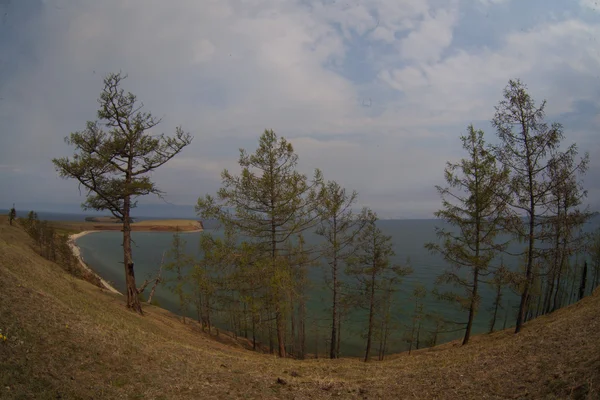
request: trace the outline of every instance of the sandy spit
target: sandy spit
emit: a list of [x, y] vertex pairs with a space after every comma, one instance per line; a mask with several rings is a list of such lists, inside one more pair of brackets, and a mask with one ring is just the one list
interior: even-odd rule
[[122, 294], [103, 279], [96, 273], [85, 263], [81, 254], [80, 248], [76, 244], [75, 240], [90, 233], [96, 232], [98, 231], [83, 231], [76, 234], [70, 235], [69, 240], [69, 245], [72, 251], [75, 256], [79, 261], [81, 266], [88, 271], [93, 274], [97, 276], [103, 286], [108, 290], [114, 293], [122, 295]]

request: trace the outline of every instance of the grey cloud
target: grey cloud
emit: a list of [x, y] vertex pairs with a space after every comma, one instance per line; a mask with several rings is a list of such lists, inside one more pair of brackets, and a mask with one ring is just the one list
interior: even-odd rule
[[[221, 168], [235, 169], [239, 147], [253, 150], [263, 129], [272, 129], [291, 140], [299, 153], [301, 170], [309, 174], [314, 167], [322, 168], [326, 176], [360, 192], [362, 202], [393, 216], [428, 216], [440, 205], [433, 185], [442, 183], [444, 161], [461, 157], [459, 137], [469, 122], [489, 121], [508, 78], [521, 77], [529, 84], [536, 99], [548, 98], [552, 111], [589, 150], [597, 144], [593, 104], [599, 99], [589, 78], [597, 75], [600, 59], [588, 40], [600, 31], [588, 21], [550, 21], [546, 17], [525, 33], [515, 28], [506, 34], [503, 20], [495, 20], [496, 47], [463, 48], [453, 35], [466, 2], [373, 0], [349, 3], [312, 1], [286, 2], [275, 0], [248, 2], [219, 0], [145, 1], [12, 1], [14, 22], [1, 28], [0, 45], [8, 60], [0, 69], [0, 165], [0, 187], [11, 189], [0, 193], [0, 203], [31, 198], [71, 204], [82, 202], [75, 183], [58, 179], [49, 159], [72, 154], [62, 139], [70, 132], [84, 128], [86, 120], [94, 119], [103, 75], [120, 69], [130, 75], [125, 84], [156, 116], [165, 118], [156, 131], [169, 134], [180, 124], [196, 137], [178, 158], [152, 174], [169, 201], [178, 204], [193, 204], [199, 195], [216, 192]], [[598, 202], [598, 180], [589, 179], [590, 203]], [[352, 53], [354, 41], [370, 51]], [[506, 5], [486, 4], [491, 13]], [[369, 73], [360, 80], [354, 78], [362, 72]], [[348, 74], [360, 62], [367, 64]], [[411, 36], [412, 47], [405, 44]]]

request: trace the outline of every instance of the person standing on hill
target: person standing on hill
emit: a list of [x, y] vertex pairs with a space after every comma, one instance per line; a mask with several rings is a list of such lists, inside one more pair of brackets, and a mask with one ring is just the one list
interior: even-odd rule
[[9, 213], [9, 223], [12, 227], [13, 222], [16, 218], [16, 211], [13, 202], [13, 207], [11, 209]]

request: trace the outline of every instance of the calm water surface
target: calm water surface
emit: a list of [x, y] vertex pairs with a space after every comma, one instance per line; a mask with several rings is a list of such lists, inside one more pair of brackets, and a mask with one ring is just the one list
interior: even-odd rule
[[[379, 227], [388, 235], [392, 236], [395, 253], [394, 262], [405, 264], [408, 257], [414, 273], [405, 278], [395, 299], [393, 310], [395, 329], [389, 341], [389, 352], [397, 352], [406, 349], [407, 343], [403, 338], [410, 326], [415, 304], [411, 297], [414, 284], [421, 283], [429, 290], [433, 289], [436, 277], [447, 267], [442, 258], [424, 249], [424, 244], [431, 241], [436, 242], [435, 227], [442, 224], [436, 220], [383, 220], [378, 222]], [[118, 232], [96, 232], [80, 238], [77, 242], [87, 263], [103, 278], [112, 283], [117, 290], [124, 292], [124, 274], [122, 260], [122, 234]], [[308, 273], [313, 286], [309, 291], [307, 331], [309, 351], [313, 351], [317, 340], [320, 351], [324, 352], [330, 326], [330, 313], [328, 309], [331, 296], [325, 285], [325, 271], [320, 267], [314, 267]], [[145, 279], [156, 274], [164, 251], [170, 248], [173, 235], [169, 232], [133, 232], [133, 255], [135, 263], [136, 279], [140, 284]], [[364, 340], [362, 336], [366, 322], [364, 313], [357, 312], [350, 316], [342, 331], [342, 355], [359, 356], [364, 350]], [[494, 292], [490, 286], [484, 284], [481, 290], [482, 302], [473, 327], [474, 333], [488, 332]], [[454, 305], [440, 301], [428, 294], [425, 300], [425, 313], [441, 313], [447, 320], [466, 321], [466, 313], [457, 309]], [[500, 311], [496, 327], [501, 329], [507, 317], [507, 326], [513, 326], [519, 297], [507, 288], [504, 292], [503, 302], [505, 309]], [[155, 296], [160, 305], [173, 311], [179, 309], [175, 299], [166, 287], [158, 286]], [[189, 254], [199, 255], [198, 244], [201, 233], [186, 233], [181, 235], [187, 242], [187, 250]], [[442, 334], [439, 341], [447, 341], [460, 337], [464, 331]], [[518, 260], [505, 256], [504, 262], [514, 269], [518, 266]], [[308, 234], [307, 243], [314, 243], [317, 238]], [[208, 231], [218, 235], [222, 232], [213, 229]], [[521, 246], [516, 243], [511, 249], [516, 250]], [[456, 329], [455, 325], [445, 329]], [[190, 309], [190, 317], [195, 314]], [[425, 339], [428, 335], [424, 332]]]

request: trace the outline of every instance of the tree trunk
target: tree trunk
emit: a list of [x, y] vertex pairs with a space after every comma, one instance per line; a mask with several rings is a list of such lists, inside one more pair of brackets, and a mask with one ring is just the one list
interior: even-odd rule
[[285, 327], [283, 318], [283, 314], [281, 311], [281, 306], [277, 300], [276, 309], [276, 325], [278, 345], [278, 353], [279, 357], [284, 358], [286, 357], [285, 340]]
[[587, 278], [587, 261], [584, 261], [584, 266], [581, 279], [581, 282], [579, 290], [579, 300], [580, 300], [584, 297], [585, 293], [586, 282]]
[[[293, 300], [290, 300], [290, 307], [291, 311], [290, 315], [291, 319], [291, 328], [290, 326], [291, 334], [290, 338], [291, 348], [292, 346], [291, 352], [293, 356], [297, 356], [297, 348], [296, 343], [297, 345], [296, 334], [297, 326], [296, 319], [296, 313], [294, 308], [294, 304]], [[290, 294], [290, 297], [292, 297], [292, 294]]]
[[[529, 301], [529, 295], [532, 278], [533, 262], [533, 258], [535, 239], [534, 235], [535, 233], [535, 205], [533, 197], [531, 193], [529, 223], [528, 252], [525, 281], [523, 291], [522, 293], [515, 328], [515, 333], [519, 333], [521, 331], [527, 312], [527, 305]], [[533, 190], [532, 176], [529, 177], [530, 183], [530, 194]]]
[[478, 292], [478, 281], [479, 269], [475, 267], [474, 273], [473, 290], [469, 309], [469, 313], [467, 325], [464, 338], [462, 344], [464, 345], [468, 344], [471, 333], [474, 316], [476, 312], [476, 303]]
[[256, 336], [255, 321], [255, 317], [256, 316], [252, 315], [252, 339], [253, 349], [255, 352], [256, 348]]
[[332, 322], [330, 354], [330, 358], [333, 359], [337, 358], [336, 350], [337, 336], [337, 320], [338, 316], [337, 303], [337, 258], [338, 254], [337, 243], [337, 219], [335, 214], [333, 217], [333, 249], [332, 272], [333, 295], [332, 304]]
[[497, 314], [499, 306], [499, 304], [501, 300], [501, 286], [497, 285], [496, 297], [495, 299], [493, 316], [490, 325], [489, 333], [493, 333], [495, 328], [495, 324], [497, 319]]
[[367, 342], [365, 354], [364, 362], [369, 362], [369, 356], [371, 348], [372, 333], [373, 327], [374, 313], [375, 291], [375, 279], [376, 265], [372, 265], [373, 270], [371, 278], [371, 288], [370, 299], [369, 318], [367, 338]]
[[127, 307], [132, 310], [137, 312], [143, 316], [143, 313], [138, 296], [137, 287], [135, 282], [134, 265], [132, 257], [131, 234], [130, 209], [131, 205], [129, 196], [126, 196], [124, 200], [123, 227], [123, 237], [124, 263], [126, 280], [127, 302]]
[[338, 358], [340, 357], [340, 353], [341, 333], [341, 314], [338, 314], [338, 326], [337, 333], [336, 352], [336, 357]]
[[[381, 359], [383, 362], [387, 349], [387, 342], [389, 335], [389, 319], [386, 315], [386, 320], [385, 325], [383, 343], [383, 350], [381, 355]], [[388, 308], [388, 312], [389, 314], [389, 310]]]
[[330, 352], [330, 358], [333, 359], [337, 358], [336, 350], [338, 318], [339, 318], [337, 307], [337, 258], [335, 254], [334, 256], [333, 265], [332, 269], [333, 279], [333, 292], [332, 315], [332, 325], [331, 336], [330, 343], [331, 341]]

